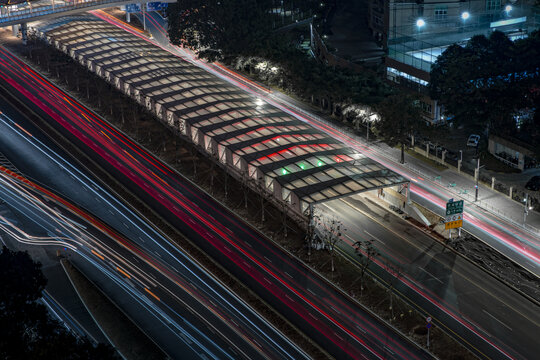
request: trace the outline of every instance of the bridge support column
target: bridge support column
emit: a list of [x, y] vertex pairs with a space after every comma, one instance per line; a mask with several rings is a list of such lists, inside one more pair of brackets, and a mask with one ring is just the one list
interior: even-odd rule
[[126, 22], [129, 23], [130, 23], [130, 12], [126, 12]]
[[21, 26], [21, 31], [22, 43], [23, 45], [27, 45], [27, 24], [25, 23], [23, 23], [19, 26]]
[[19, 29], [19, 25], [17, 24], [13, 25], [12, 26], [12, 33], [14, 37], [18, 36]]

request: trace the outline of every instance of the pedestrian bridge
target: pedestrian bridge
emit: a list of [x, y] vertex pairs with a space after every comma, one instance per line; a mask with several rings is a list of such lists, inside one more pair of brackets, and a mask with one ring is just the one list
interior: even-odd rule
[[[112, 7], [138, 2], [133, 0], [67, 0], [63, 1], [47, 0], [45, 1], [35, 1], [28, 3], [0, 7], [0, 27], [2, 27], [19, 24], [24, 24], [35, 21], [62, 16], [69, 15], [96, 9]], [[168, 3], [176, 2], [176, 0], [159, 0]]]

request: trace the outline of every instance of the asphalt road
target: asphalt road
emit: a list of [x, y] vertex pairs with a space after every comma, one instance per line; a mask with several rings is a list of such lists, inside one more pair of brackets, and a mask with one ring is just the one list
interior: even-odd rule
[[[49, 143], [40, 142], [39, 138], [44, 137], [8, 104], [2, 103], [2, 113], [0, 117], [0, 141], [3, 153], [24, 173], [80, 204], [107, 221], [112, 233], [104, 232], [101, 228], [109, 228], [101, 222], [91, 223], [83, 219], [75, 219], [73, 224], [64, 222], [63, 226], [83, 223], [84, 228], [70, 226], [71, 233], [64, 235], [70, 239], [79, 239], [78, 231], [88, 233], [83, 236], [92, 240], [83, 247], [76, 246], [72, 260], [112, 295], [115, 299], [154, 339], [166, 352], [175, 358], [198, 358], [204, 354], [209, 357], [232, 358], [307, 358], [305, 354], [224, 286], [212, 278], [210, 274], [157, 233], [142, 219], [122, 204], [96, 182], [70, 163], [68, 157]], [[45, 207], [38, 213], [34, 206], [26, 205], [26, 198], [21, 194], [7, 194], [8, 187], [2, 186], [2, 197], [20, 217], [30, 218], [34, 226], [50, 234], [57, 235], [55, 230], [62, 217], [73, 217], [70, 213], [55, 216], [56, 224], [46, 220], [53, 214]], [[49, 204], [56, 211], [63, 211], [58, 206]], [[123, 236], [116, 232], [113, 228], [122, 229]], [[135, 281], [135, 277], [143, 277], [143, 281]], [[18, 126], [13, 124], [13, 119], [17, 120]], [[98, 257], [110, 254], [104, 259]]]
[[383, 208], [370, 198], [363, 196], [331, 201], [318, 207], [326, 214], [338, 214], [346, 230], [339, 246], [342, 253], [354, 262], [359, 263], [360, 258], [355, 252], [353, 245], [356, 241], [373, 240], [373, 245], [382, 256], [375, 259], [370, 269], [379, 279], [383, 279], [388, 286], [393, 286], [397, 292], [425, 314], [431, 316], [436, 324], [445, 328], [446, 332], [452, 334], [462, 343], [482, 358], [514, 358], [529, 359], [534, 358], [539, 346], [537, 332], [540, 327], [540, 307], [530, 301], [472, 263], [459, 256], [419, 229], [411, 226], [408, 222]]
[[[470, 194], [460, 195], [447, 186], [448, 182], [457, 183], [473, 189], [473, 181], [458, 174], [448, 171], [444, 173], [445, 185], [434, 179], [441, 173], [424, 163], [408, 156], [406, 165], [398, 163], [397, 150], [383, 144], [367, 143], [362, 139], [324, 119], [325, 115], [314, 112], [302, 103], [284, 94], [272, 91], [216, 63], [210, 64], [197, 59], [190, 51], [169, 44], [167, 30], [167, 21], [156, 13], [147, 13], [147, 28], [153, 36], [152, 42], [205, 70], [258, 97], [282, 110], [344, 142], [374, 160], [384, 165], [412, 181], [411, 192], [412, 199], [440, 215], [444, 216], [446, 201], [451, 198], [463, 198], [465, 202], [465, 214], [464, 229], [481, 239], [489, 245], [522, 266], [536, 276], [540, 273], [540, 235], [500, 215], [497, 211], [522, 218], [522, 206], [480, 184], [481, 203], [473, 203]], [[102, 12], [93, 12], [93, 14], [134, 33], [135, 31], [116, 19], [104, 16]], [[534, 217], [537, 225], [539, 215], [531, 212], [528, 222]], [[137, 33], [142, 38], [146, 37]]]
[[297, 261], [291, 259], [256, 231], [239, 220], [236, 216], [199, 189], [166, 167], [123, 135], [103, 122], [66, 95], [26, 68], [4, 50], [1, 55], [3, 66], [0, 73], [12, 92], [21, 92], [20, 99], [83, 150], [117, 179], [202, 248], [242, 281], [334, 356], [340, 358], [429, 358], [429, 354], [413, 345], [375, 317], [361, 308], [347, 297], [335, 290], [328, 284]]

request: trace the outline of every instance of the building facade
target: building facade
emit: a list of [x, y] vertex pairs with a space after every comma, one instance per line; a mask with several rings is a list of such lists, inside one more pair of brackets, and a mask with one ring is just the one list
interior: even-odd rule
[[370, 0], [368, 24], [373, 35], [387, 51], [386, 64], [386, 76], [391, 81], [424, 94], [422, 101], [426, 103], [425, 110], [425, 117], [428, 122], [435, 123], [445, 120], [444, 110], [427, 96], [426, 86], [430, 81], [429, 75], [432, 65], [440, 54], [451, 44], [456, 43], [465, 45], [472, 36], [483, 34], [489, 36], [495, 29], [504, 32], [513, 40], [525, 37], [531, 32], [540, 27], [540, 11], [533, 7], [534, 0], [434, 0], [428, 1]]

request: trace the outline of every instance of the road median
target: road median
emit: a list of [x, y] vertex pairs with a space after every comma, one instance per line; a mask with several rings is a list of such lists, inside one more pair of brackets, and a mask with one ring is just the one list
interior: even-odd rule
[[148, 360], [167, 359], [166, 354], [141, 331], [106, 295], [67, 259], [61, 259], [62, 266], [79, 297], [98, 326], [122, 357], [129, 360]]

